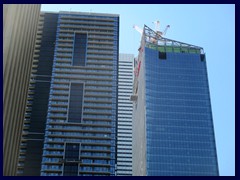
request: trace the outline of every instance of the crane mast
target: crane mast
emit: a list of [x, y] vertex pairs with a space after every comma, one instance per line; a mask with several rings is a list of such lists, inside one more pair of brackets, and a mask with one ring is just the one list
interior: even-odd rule
[[[160, 31], [160, 21], [158, 20], [153, 22], [155, 25], [155, 31], [158, 37], [160, 37], [165, 36], [168, 29], [169, 27], [170, 29], [170, 25], [167, 25], [164, 30], [165, 31]], [[143, 31], [144, 30], [136, 25], [135, 25], [132, 27], [142, 35]]]

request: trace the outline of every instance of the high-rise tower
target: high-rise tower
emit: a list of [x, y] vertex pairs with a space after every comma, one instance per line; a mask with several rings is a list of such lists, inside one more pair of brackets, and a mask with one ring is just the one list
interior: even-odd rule
[[132, 54], [119, 54], [118, 88], [118, 116], [117, 149], [117, 175], [121, 176], [131, 176], [132, 174], [132, 110], [133, 106], [131, 100], [130, 102], [129, 98], [132, 93], [133, 89], [133, 73], [134, 55]]
[[4, 103], [3, 112], [3, 175], [16, 175], [19, 148], [23, 123], [27, 94], [28, 87], [31, 71], [34, 50], [34, 46], [37, 30], [37, 25], [41, 4], [4, 4], [3, 7], [3, 105]]
[[28, 175], [36, 176], [40, 175], [40, 171], [42, 158], [43, 148], [44, 135], [46, 126], [46, 119], [47, 115], [52, 72], [55, 46], [58, 15], [57, 13], [41, 13], [39, 18], [37, 34], [35, 45], [33, 62], [31, 76], [28, 93], [26, 110], [23, 129], [21, 143], [21, 148], [19, 154], [18, 175], [30, 176]]
[[[117, 110], [118, 56], [119, 28], [119, 16], [110, 14], [70, 12], [48, 13], [46, 12], [41, 15], [41, 22], [38, 26], [43, 25], [40, 29], [38, 46], [39, 50], [35, 55], [38, 65], [34, 77], [34, 73], [30, 83], [34, 86], [29, 104], [38, 106], [42, 101], [44, 109], [42, 109], [46, 115], [41, 117], [35, 116], [39, 113], [37, 108], [29, 110], [28, 115], [25, 120], [25, 125], [28, 126], [22, 137], [22, 149], [23, 153], [20, 158], [22, 163], [19, 169], [19, 175], [33, 175], [28, 171], [32, 168], [27, 165], [29, 160], [26, 156], [37, 154], [36, 160], [30, 163], [37, 165], [34, 170], [34, 174], [43, 176], [54, 175], [73, 176], [84, 175], [115, 175], [116, 157], [116, 132]], [[39, 148], [35, 150], [31, 143], [38, 143]], [[36, 88], [43, 82], [47, 88]], [[45, 125], [37, 128], [38, 121]], [[44, 93], [43, 100], [34, 100], [41, 97]], [[50, 70], [44, 71], [45, 67], [49, 67]], [[29, 133], [37, 137], [27, 136]], [[48, 97], [47, 104], [45, 102]]]
[[204, 55], [203, 48], [161, 37], [161, 36], [146, 26], [144, 27], [141, 44], [135, 69], [134, 92], [131, 98], [133, 102], [133, 175], [192, 176], [218, 176], [218, 167], [212, 115], [205, 54]]

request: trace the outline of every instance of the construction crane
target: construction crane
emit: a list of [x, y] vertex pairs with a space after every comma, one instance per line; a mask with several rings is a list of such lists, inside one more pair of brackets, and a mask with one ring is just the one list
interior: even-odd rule
[[153, 22], [155, 25], [155, 32], [161, 37], [165, 35], [166, 35], [166, 33], [168, 29], [169, 27], [170, 29], [170, 25], [167, 25], [162, 33], [160, 30], [160, 21], [158, 20]]
[[[158, 38], [159, 38], [166, 35], [166, 33], [168, 29], [169, 27], [170, 29], [170, 25], [167, 25], [163, 32], [160, 31], [160, 21], [159, 22], [158, 20], [153, 22], [155, 25], [155, 31], [157, 35], [157, 37], [153, 38], [150, 39], [151, 42], [156, 43]], [[135, 25], [132, 27], [142, 35], [143, 31], [144, 30], [136, 25]]]
[[136, 25], [135, 25], [132, 27], [142, 35], [143, 31], [144, 30]]

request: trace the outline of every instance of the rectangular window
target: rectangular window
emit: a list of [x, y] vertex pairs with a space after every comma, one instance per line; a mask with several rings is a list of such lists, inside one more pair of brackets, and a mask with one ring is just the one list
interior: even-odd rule
[[205, 54], [200, 54], [200, 57], [201, 61], [205, 61]]
[[79, 163], [80, 157], [79, 159], [80, 144], [78, 143], [66, 143], [65, 148], [65, 157], [64, 170], [63, 175], [66, 176], [78, 176], [78, 169]]
[[165, 59], [166, 61], [166, 52], [159, 52], [159, 59]]
[[71, 83], [70, 88], [70, 98], [69, 102], [68, 117], [68, 122], [79, 123], [81, 123], [82, 115], [82, 108], [83, 98], [84, 84], [82, 83]]
[[65, 163], [64, 165], [63, 176], [78, 176], [78, 163]]
[[79, 161], [79, 150], [80, 146], [79, 143], [66, 143], [65, 150], [65, 160], [66, 162], [71, 161]]
[[74, 40], [74, 47], [73, 56], [72, 65], [75, 66], [85, 66], [86, 61], [87, 47], [87, 34], [85, 33], [75, 33]]

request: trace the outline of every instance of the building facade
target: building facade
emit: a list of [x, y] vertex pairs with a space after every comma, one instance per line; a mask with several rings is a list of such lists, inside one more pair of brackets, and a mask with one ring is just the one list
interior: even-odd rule
[[35, 4], [30, 4], [26, 5], [20, 4], [3, 4], [3, 102], [4, 106], [3, 111], [3, 175], [8, 176], [12, 176], [16, 175], [19, 148], [22, 130], [28, 88], [34, 51], [34, 46], [37, 30], [37, 24], [41, 5]]
[[38, 25], [37, 35], [35, 45], [33, 61], [31, 76], [29, 86], [27, 101], [26, 113], [25, 114], [23, 130], [20, 148], [19, 157], [18, 170], [17, 174], [23, 176], [39, 176], [41, 167], [42, 156], [47, 114], [48, 108], [49, 96], [51, 80], [53, 64], [56, 35], [58, 16], [58, 14], [50, 13], [41, 13], [39, 18]]
[[[111, 175], [116, 175], [116, 145], [117, 101], [118, 65], [119, 19], [119, 15], [107, 14], [71, 12], [48, 13], [46, 12], [41, 15], [41, 22], [39, 26], [43, 24], [42, 28], [39, 27], [39, 46], [40, 50], [35, 53], [36, 61], [38, 69], [36, 71], [31, 80], [34, 87], [32, 99], [34, 104], [35, 98], [41, 97], [40, 94], [45, 94], [43, 105], [46, 115], [38, 118], [33, 115], [33, 109], [28, 112], [29, 120], [30, 125], [25, 133], [33, 132], [32, 128], [35, 130], [34, 134], [40, 136], [32, 138], [33, 142], [38, 139], [43, 150], [39, 147], [36, 151], [31, 148], [29, 150], [33, 154], [37, 152], [37, 161], [31, 163], [37, 163], [35, 170], [39, 175], [46, 176]], [[23, 174], [28, 171], [29, 166], [25, 166], [28, 162], [28, 148], [31, 141], [27, 140], [23, 133], [22, 140], [23, 144], [22, 149], [24, 153], [18, 160], [22, 159], [21, 169], [19, 166], [19, 175]], [[31, 127], [31, 122], [35, 122], [36, 126], [38, 121], [44, 124], [44, 126], [37, 128]], [[40, 92], [36, 94], [37, 90], [37, 84], [43, 84], [47, 87], [39, 90]], [[49, 77], [49, 70], [44, 71], [44, 66], [50, 66], [51, 72]], [[49, 49], [45, 54], [40, 52], [46, 52], [42, 49]], [[36, 106], [42, 101], [37, 100]], [[44, 101], [48, 98], [47, 105]], [[35, 116], [38, 113], [36, 108]], [[42, 62], [42, 67], [38, 66]]]
[[145, 25], [142, 39], [137, 64], [135, 71], [134, 88], [134, 92], [131, 98], [133, 102], [133, 175], [145, 175], [152, 176], [156, 175], [163, 176], [219, 176], [215, 141], [208, 80], [207, 73], [206, 60], [203, 48], [161, 37], [155, 32]]
[[132, 54], [121, 54], [120, 52], [119, 56], [118, 75], [118, 120], [117, 125], [118, 123], [117, 138], [117, 175], [120, 176], [131, 176], [132, 174], [132, 111], [133, 105], [129, 98], [132, 93], [133, 89], [133, 79], [134, 55]]

